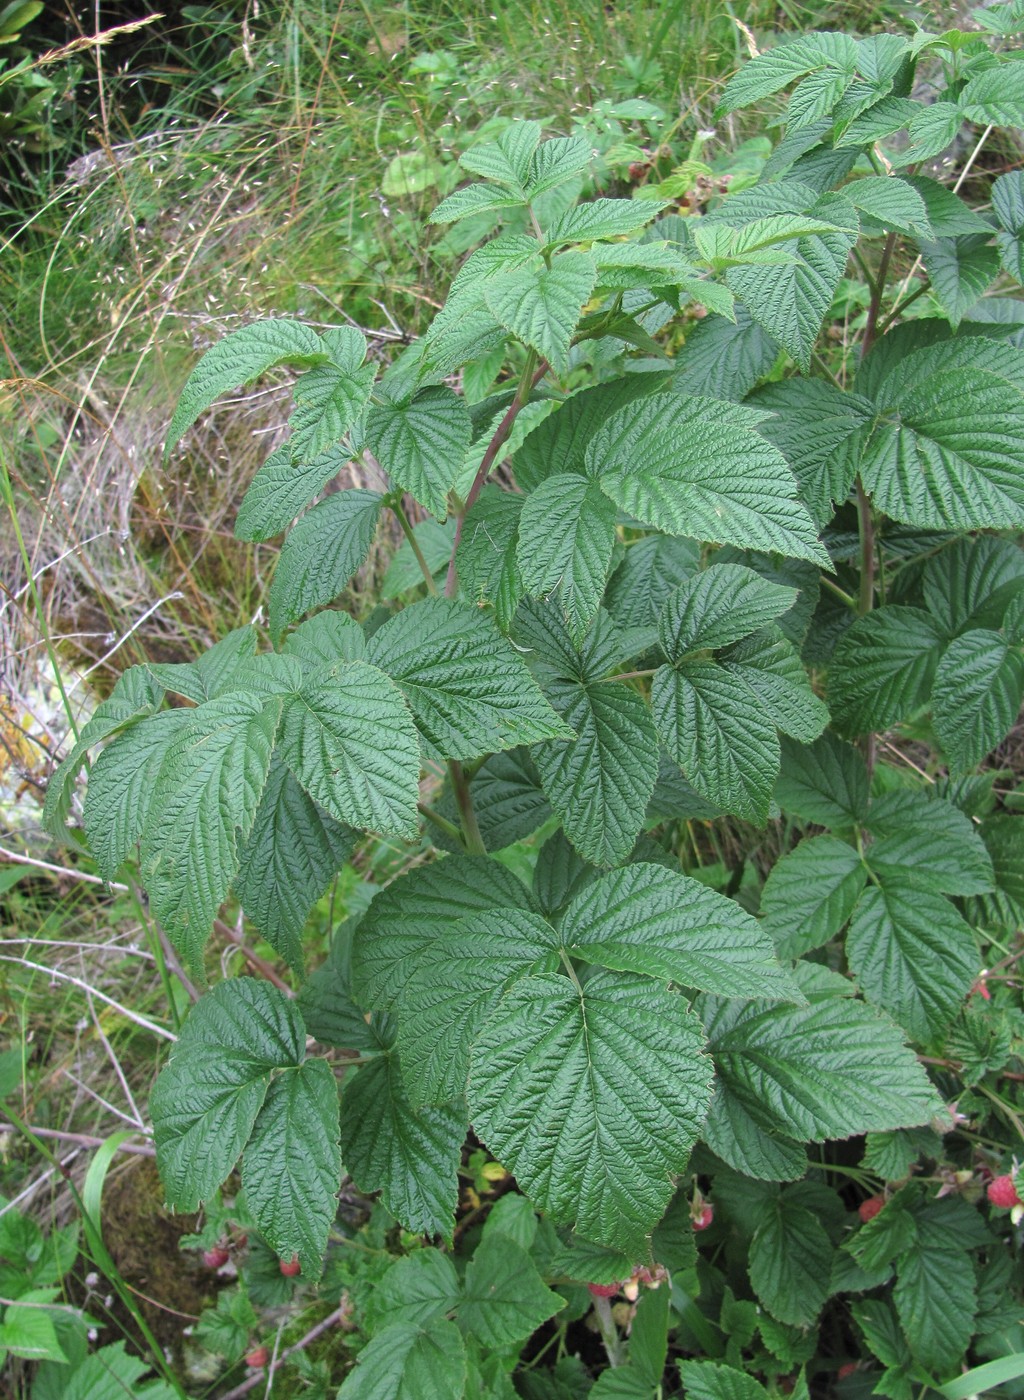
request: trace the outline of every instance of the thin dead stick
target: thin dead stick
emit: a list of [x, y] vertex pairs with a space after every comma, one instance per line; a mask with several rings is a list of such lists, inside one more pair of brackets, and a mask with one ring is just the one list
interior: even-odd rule
[[[311, 1329], [304, 1337], [281, 1353], [269, 1369], [270, 1375], [291, 1356], [305, 1348], [326, 1331], [344, 1319], [348, 1307], [342, 1305]], [[237, 1400], [265, 1382], [261, 1372], [253, 1376], [221, 1396], [221, 1400]]]
[[156, 1035], [172, 1042], [176, 1042], [177, 1037], [174, 1033], [143, 1016], [131, 1010], [81, 979], [57, 969], [22, 958], [0, 954], [0, 961], [22, 966], [76, 986], [81, 990], [98, 997], [134, 1023]]
[[[38, 1137], [72, 1143], [84, 1147], [102, 1147], [108, 1139], [94, 1136], [48, 1129], [33, 1126], [30, 1131]], [[121, 1143], [116, 1150], [134, 1155], [156, 1157], [155, 1149], [148, 1145]], [[0, 1121], [0, 1132], [15, 1133], [14, 1125]]]
[[99, 877], [67, 867], [35, 859], [0, 846], [0, 859], [72, 878], [77, 881], [105, 886], [113, 891], [128, 892], [128, 887], [118, 882], [109, 882]]

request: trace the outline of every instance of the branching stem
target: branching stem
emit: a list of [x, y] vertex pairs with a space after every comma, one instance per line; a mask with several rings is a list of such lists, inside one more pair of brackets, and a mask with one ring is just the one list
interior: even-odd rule
[[396, 497], [392, 503], [392, 508], [396, 516], [423, 575], [428, 592], [435, 596], [439, 593], [432, 574], [421, 547], [402, 505], [401, 499]]

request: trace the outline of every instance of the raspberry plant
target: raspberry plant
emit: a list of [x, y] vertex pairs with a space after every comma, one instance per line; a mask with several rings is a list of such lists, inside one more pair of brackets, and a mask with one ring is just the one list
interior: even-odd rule
[[[1007, 1257], [974, 1204], [911, 1179], [915, 1162], [940, 1159], [951, 1083], [937, 1065], [1007, 1063], [962, 1046], [977, 1031], [964, 1004], [982, 968], [978, 939], [1020, 920], [1023, 818], [996, 809], [991, 770], [978, 771], [1015, 722], [1024, 692], [1024, 555], [1009, 533], [1024, 528], [1023, 177], [1005, 172], [973, 204], [923, 171], [965, 128], [1024, 125], [1024, 65], [974, 33], [937, 36], [809, 34], [752, 59], [724, 88], [721, 116], [791, 89], [782, 136], [760, 169], [718, 186], [694, 159], [635, 198], [579, 198], [593, 154], [584, 136], [552, 137], [519, 120], [461, 157], [469, 181], [434, 210], [432, 222], [487, 228], [425, 336], [379, 373], [360, 331], [273, 320], [246, 325], [207, 351], [188, 380], [170, 429], [170, 450], [222, 394], [284, 365], [297, 372], [289, 437], [257, 473], [238, 511], [237, 534], [255, 542], [284, 536], [262, 626], [239, 628], [192, 664], [135, 666], [98, 708], [47, 794], [50, 823], [64, 823], [78, 770], [94, 750], [82, 814], [87, 844], [106, 879], [134, 856], [151, 908], [197, 980], [217, 910], [232, 899], [302, 982], [297, 998], [251, 977], [221, 980], [196, 1003], [151, 1095], [158, 1162], [170, 1203], [188, 1211], [213, 1197], [239, 1161], [247, 1205], [271, 1249], [317, 1279], [344, 1171], [412, 1233], [452, 1244], [460, 1163], [468, 1131], [517, 1179], [523, 1212], [496, 1211], [462, 1276], [446, 1251], [416, 1251], [386, 1275], [372, 1337], [342, 1396], [507, 1396], [517, 1349], [574, 1298], [541, 1278], [588, 1281], [617, 1383], [593, 1394], [661, 1396], [670, 1327], [679, 1350], [706, 1353], [671, 1374], [696, 1396], [737, 1396], [735, 1366], [772, 1378], [812, 1361], [816, 1322], [831, 1297], [855, 1298], [848, 1313], [892, 1400], [951, 1379], [1011, 1287]], [[669, 1312], [667, 1288], [644, 1296], [628, 1358], [605, 1293], [665, 1262], [696, 1292], [694, 1218], [706, 1240], [731, 1229], [760, 1309], [727, 1291], [713, 1335]], [[303, 978], [303, 924], [365, 831], [404, 842], [417, 858], [336, 935], [328, 964]], [[408, 539], [392, 570], [397, 601], [361, 622], [337, 604], [390, 511]], [[686, 873], [681, 852], [697, 831], [729, 831], [744, 854], [718, 890]], [[867, 1134], [860, 1221], [829, 1182], [827, 1146]], [[325, 490], [351, 459], [368, 452], [387, 475], [387, 490]], [[837, 347], [830, 310], [862, 277], [864, 315]], [[687, 1210], [684, 1187], [697, 1170], [719, 1210]], [[783, 846], [758, 898], [769, 821]], [[981, 10], [989, 31], [1013, 30], [1015, 8]], [[941, 91], [928, 105], [913, 95], [922, 62]], [[895, 729], [918, 745], [908, 766], [886, 737]]]

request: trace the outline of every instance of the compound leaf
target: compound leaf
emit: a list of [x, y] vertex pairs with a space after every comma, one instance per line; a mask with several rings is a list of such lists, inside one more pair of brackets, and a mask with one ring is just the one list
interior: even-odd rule
[[797, 590], [769, 582], [749, 568], [735, 564], [712, 564], [683, 583], [666, 601], [659, 620], [659, 641], [669, 660], [679, 661], [689, 652], [723, 647], [747, 637], [773, 621], [791, 608], [796, 600]]
[[434, 515], [443, 519], [447, 512], [447, 496], [458, 475], [471, 442], [472, 430], [469, 413], [464, 401], [446, 386], [430, 386], [403, 402], [385, 401], [371, 405], [366, 417], [366, 442], [380, 464], [394, 482]]
[[567, 371], [569, 347], [580, 317], [582, 306], [587, 301], [596, 282], [597, 270], [593, 259], [585, 253], [569, 252], [554, 257], [549, 266], [529, 267], [491, 277], [484, 285], [484, 298], [488, 308], [498, 321], [520, 340], [546, 358], [558, 374]]
[[287, 445], [274, 452], [257, 472], [246, 492], [236, 517], [235, 534], [237, 538], [250, 541], [269, 540], [286, 530], [289, 525], [338, 473], [349, 459], [347, 453], [340, 448], [332, 448], [300, 466], [293, 463]]

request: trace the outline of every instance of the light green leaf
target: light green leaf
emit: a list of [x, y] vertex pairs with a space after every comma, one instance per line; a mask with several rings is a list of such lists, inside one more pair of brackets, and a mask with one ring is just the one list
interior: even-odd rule
[[464, 1296], [458, 1307], [457, 1320], [461, 1328], [485, 1347], [503, 1349], [522, 1342], [566, 1305], [566, 1300], [546, 1287], [534, 1263], [525, 1250], [506, 1235], [496, 1232], [484, 1235], [466, 1269]]
[[829, 715], [827, 707], [813, 692], [806, 672], [793, 645], [777, 627], [768, 627], [731, 647], [720, 659], [725, 670], [739, 676], [750, 687], [765, 712], [780, 730], [794, 738], [809, 742], [818, 737], [828, 723]]
[[520, 514], [523, 508], [523, 498], [501, 490], [495, 486], [487, 486], [465, 517], [456, 560], [461, 595], [477, 603], [491, 603], [497, 624], [503, 633], [508, 632], [523, 591], [523, 585], [517, 559], [517, 545]]
[[377, 1333], [359, 1355], [355, 1369], [347, 1377], [338, 1394], [338, 1400], [459, 1400], [463, 1396], [467, 1367], [464, 1342], [455, 1324], [443, 1318], [434, 1320], [426, 1328], [407, 1323], [394, 1324]]
[[818, 32], [778, 45], [744, 64], [724, 87], [716, 118], [755, 103], [783, 89], [791, 82], [807, 74], [827, 67], [853, 76], [857, 63], [857, 42], [848, 35], [832, 32]]
[[209, 930], [238, 867], [238, 843], [247, 839], [268, 774], [281, 705], [275, 698], [263, 704], [259, 697], [236, 693], [201, 704], [168, 742], [141, 836], [141, 873], [153, 911], [191, 967], [202, 977], [202, 952]]
[[932, 684], [946, 639], [939, 625], [921, 609], [895, 605], [877, 609], [857, 620], [838, 640], [830, 667], [828, 689], [829, 707], [837, 728], [851, 735], [882, 730], [903, 720], [928, 703]]
[[856, 146], [867, 146], [906, 127], [922, 109], [919, 103], [905, 98], [885, 96], [840, 128], [834, 143], [836, 150]]
[[368, 1310], [374, 1331], [396, 1323], [424, 1326], [436, 1318], [454, 1311], [459, 1299], [460, 1281], [450, 1257], [434, 1248], [425, 1248], [400, 1258], [388, 1270], [377, 1284], [368, 1300]]
[[722, 1094], [736, 1101], [762, 1131], [798, 1140], [820, 1141], [927, 1122], [940, 1108], [940, 1100], [892, 1021], [865, 1004], [846, 997], [825, 996], [805, 1006], [744, 1004], [732, 1002], [709, 1003], [708, 1034]]
[[589, 254], [569, 252], [554, 256], [549, 266], [527, 267], [492, 277], [484, 286], [484, 298], [489, 310], [509, 331], [548, 360], [557, 373], [564, 373], [568, 367], [568, 352], [583, 306], [594, 287], [597, 274], [596, 266]]
[[301, 624], [287, 635], [282, 651], [284, 655], [298, 659], [305, 672], [337, 667], [340, 662], [363, 660], [365, 655], [365, 643], [363, 631], [353, 617], [346, 613], [331, 610], [323, 612]]
[[299, 1258], [303, 1277], [312, 1284], [319, 1280], [330, 1229], [335, 1219], [341, 1175], [338, 1090], [330, 1064], [317, 1058], [277, 1076], [272, 1080], [243, 1156], [242, 1183], [247, 1204], [266, 1243], [283, 1259]]
[[[515, 983], [474, 1045], [469, 1091], [470, 1118], [477, 1132], [535, 1202], [558, 1222], [575, 1222], [582, 1236], [642, 1258], [649, 1235], [671, 1196], [671, 1174], [683, 1171], [710, 1099], [710, 1066], [703, 1056], [699, 1025], [682, 999], [642, 978], [597, 972], [581, 988], [562, 975], [531, 977]], [[561, 1144], [552, 1156], [551, 1141]]]
[[[285, 699], [280, 734], [280, 754], [314, 801], [343, 824], [414, 839], [418, 829], [417, 810], [420, 758], [418, 736], [400, 691], [380, 669], [356, 660], [333, 671], [313, 671], [299, 694]], [[381, 745], [381, 734], [387, 734], [387, 745]]]
[[921, 195], [909, 182], [894, 176], [869, 176], [856, 179], [843, 187], [843, 193], [857, 209], [870, 216], [886, 229], [906, 233], [914, 237], [929, 237], [932, 232], [925, 204]]
[[613, 414], [593, 438], [586, 452], [587, 470], [619, 506], [635, 518], [671, 534], [779, 553], [824, 564], [826, 558], [806, 509], [796, 500], [797, 486], [782, 455], [754, 430], [759, 419], [752, 411], [716, 400], [668, 393], [642, 399]]
[[72, 1372], [61, 1380], [60, 1400], [121, 1400], [122, 1396], [137, 1394], [141, 1400], [176, 1400], [176, 1393], [169, 1385], [161, 1381], [150, 1381], [138, 1390], [133, 1389], [140, 1378], [146, 1375], [150, 1368], [149, 1363], [127, 1353], [124, 1342], [119, 1341], [105, 1345], [86, 1357]]
[[193, 1006], [166, 1064], [156, 1080], [150, 1099], [158, 1166], [168, 1202], [177, 1210], [194, 1211], [202, 1201], [209, 1199], [231, 1171], [250, 1136], [274, 1071], [301, 1065], [305, 1054], [305, 1031], [293, 1003], [268, 982], [235, 977], [220, 983]]
[[362, 1192], [380, 1192], [384, 1205], [408, 1230], [421, 1235], [439, 1235], [451, 1242], [458, 1194], [457, 1170], [466, 1133], [465, 1110], [457, 1106], [429, 1107], [416, 1111], [408, 1098], [395, 1055], [382, 1055], [359, 1069], [344, 1085], [341, 1113], [341, 1147], [344, 1164]]
[[720, 648], [749, 636], [788, 611], [796, 600], [796, 590], [769, 582], [749, 568], [734, 564], [711, 564], [681, 585], [667, 600], [659, 620], [659, 640], [669, 660], [681, 660], [687, 653], [709, 648]]
[[[5, 1308], [0, 1325], [0, 1355], [7, 1354], [27, 1361], [66, 1363], [68, 1358], [60, 1344], [54, 1324], [53, 1315], [41, 1301], [23, 1294], [25, 1301], [20, 1305], [15, 1303]], [[54, 1290], [46, 1290], [44, 1296], [53, 1298]]]
[[588, 169], [594, 155], [593, 147], [584, 136], [576, 135], [571, 137], [550, 139], [540, 143], [531, 157], [527, 192], [531, 201], [546, 192], [555, 188]]
[[516, 482], [525, 493], [534, 490], [548, 477], [565, 472], [585, 474], [585, 454], [589, 442], [608, 417], [626, 404], [650, 395], [657, 376], [633, 374], [577, 392], [555, 411], [548, 414], [527, 436], [514, 455]]
[[350, 489], [332, 494], [303, 516], [290, 530], [281, 551], [269, 596], [269, 624], [272, 637], [278, 639], [288, 625], [312, 609], [334, 600], [342, 591], [365, 560], [374, 537], [383, 499], [378, 492]]
[[765, 932], [776, 942], [780, 957], [799, 957], [826, 943], [838, 933], [849, 919], [867, 879], [867, 873], [856, 850], [846, 843], [825, 834], [804, 840], [773, 867], [762, 892], [761, 911]]
[[1000, 263], [999, 250], [990, 244], [991, 232], [965, 235], [920, 244], [921, 255], [935, 294], [953, 326], [957, 327], [998, 275]]
[[150, 717], [143, 722], [134, 724], [105, 748], [92, 765], [84, 803], [84, 822], [89, 845], [103, 878], [112, 882], [140, 837], [148, 816], [154, 787], [170, 742], [189, 721], [190, 711], [180, 707]]
[[477, 143], [459, 157], [459, 163], [464, 169], [485, 179], [508, 186], [521, 196], [529, 176], [531, 158], [540, 140], [542, 128], [538, 122], [516, 119], [503, 131], [496, 142]]
[[876, 507], [894, 519], [926, 529], [955, 530], [1024, 525], [1024, 396], [1020, 390], [1019, 351], [1003, 343], [974, 337], [934, 344], [893, 359], [872, 395], [880, 416], [861, 453], [860, 470]]
[[992, 862], [975, 824], [950, 802], [930, 798], [923, 792], [897, 791], [881, 795], [871, 804], [866, 823], [874, 839], [864, 854], [868, 864], [881, 878], [889, 874], [894, 885], [900, 881], [938, 894], [961, 895], [983, 894], [992, 888], [993, 874]]
[[243, 626], [230, 632], [194, 662], [167, 664], [149, 663], [149, 671], [161, 687], [194, 701], [197, 705], [240, 688], [237, 683], [239, 673], [249, 668], [255, 655], [258, 638], [254, 626]]
[[891, 1013], [913, 1039], [930, 1044], [956, 1013], [979, 971], [979, 958], [973, 933], [948, 900], [921, 889], [909, 888], [897, 873], [863, 892], [850, 924], [845, 947], [850, 965], [868, 999]]
[[680, 1361], [679, 1368], [688, 1400], [767, 1400], [767, 1391], [753, 1376], [729, 1366], [709, 1361]]
[[500, 186], [487, 183], [470, 185], [456, 191], [437, 206], [429, 217], [428, 223], [453, 223], [470, 216], [507, 208], [521, 207], [523, 201], [522, 197]]
[[296, 971], [303, 967], [302, 933], [308, 914], [352, 851], [353, 833], [317, 807], [285, 765], [277, 758], [272, 763], [265, 788], [247, 841], [239, 851], [239, 869], [233, 885], [246, 915], [268, 942]]
[[615, 506], [596, 483], [574, 474], [551, 476], [528, 496], [520, 517], [517, 553], [518, 565], [525, 589], [534, 596], [545, 598], [557, 591], [572, 634], [582, 640], [601, 602], [615, 542]]
[[965, 120], [985, 125], [1016, 128], [1024, 126], [1024, 68], [1018, 62], [1005, 62], [985, 70], [968, 81], [959, 96], [959, 108]]
[[267, 370], [278, 365], [290, 364], [305, 368], [325, 362], [329, 358], [324, 344], [314, 331], [296, 321], [272, 319], [252, 323], [230, 334], [206, 351], [187, 379], [169, 428], [164, 452], [169, 452], [204, 411], [226, 392], [250, 384]]
[[447, 514], [447, 497], [471, 442], [471, 422], [465, 402], [446, 386], [433, 386], [421, 390], [409, 400], [402, 402], [385, 401], [371, 405], [366, 421], [366, 443], [396, 485], [407, 491], [422, 505], [440, 519]]
[[891, 162], [898, 167], [918, 164], [942, 153], [956, 139], [964, 120], [961, 109], [955, 102], [940, 100], [926, 106], [920, 106], [907, 125], [911, 144]]
[[682, 874], [642, 861], [606, 874], [579, 894], [567, 908], [559, 928], [562, 943], [574, 957], [614, 970], [629, 971], [712, 992], [725, 997], [802, 999], [798, 987], [775, 959], [770, 942], [754, 920], [739, 905]]
[[338, 473], [350, 458], [343, 448], [330, 448], [309, 462], [301, 465], [294, 464], [286, 445], [273, 453], [254, 476], [239, 508], [235, 524], [235, 536], [240, 539], [254, 541], [268, 540], [283, 532], [311, 501]]
[[[843, 226], [840, 232], [811, 235], [795, 240], [792, 246], [796, 261], [777, 266], [734, 267], [727, 272], [727, 284], [737, 297], [744, 301], [752, 317], [793, 356], [806, 374], [809, 370], [811, 352], [844, 271], [850, 250], [856, 241], [856, 234], [844, 230], [850, 225], [856, 227], [856, 215], [844, 195], [823, 195], [812, 212]], [[780, 245], [783, 251], [789, 251], [789, 245]]]
[[502, 863], [482, 857], [455, 856], [410, 870], [378, 893], [355, 934], [352, 963], [353, 988], [359, 1000], [370, 1009], [394, 1010], [428, 943], [446, 933], [455, 921], [490, 910], [537, 910], [532, 896], [519, 879]]
[[367, 348], [365, 337], [353, 327], [338, 327], [325, 337], [331, 352], [331, 363], [318, 366], [301, 376], [293, 390], [296, 406], [290, 420], [291, 438], [287, 445], [293, 458], [316, 457], [341, 441], [358, 420], [369, 399], [375, 376], [376, 365], [363, 363]]
[[[429, 517], [412, 528], [417, 543], [438, 586], [442, 587], [454, 541], [456, 522], [453, 517], [442, 524]], [[389, 601], [423, 585], [424, 579], [420, 565], [411, 548], [409, 541], [405, 539], [390, 561], [381, 588], [381, 600]]]
[[779, 771], [780, 753], [775, 723], [763, 713], [756, 696], [740, 674], [711, 661], [686, 661], [676, 669], [660, 667], [652, 682], [651, 703], [657, 729], [670, 753], [695, 789], [718, 807], [761, 825], [766, 821], [774, 787]]
[[960, 1362], [972, 1337], [977, 1298], [972, 1260], [964, 1251], [937, 1245], [919, 1238], [899, 1260], [893, 1298], [906, 1339], [916, 1360], [939, 1377], [953, 1375]]
[[829, 1294], [833, 1249], [826, 1230], [816, 1214], [782, 1195], [767, 1205], [751, 1241], [749, 1259], [750, 1280], [757, 1297], [775, 1318], [792, 1326], [807, 1327], [815, 1323]]
[[868, 808], [869, 784], [865, 760], [856, 749], [827, 732], [811, 746], [782, 739], [783, 767], [774, 795], [781, 807], [806, 821], [837, 829], [849, 828], [863, 819]]
[[478, 1030], [489, 1020], [507, 988], [557, 951], [558, 941], [550, 925], [538, 916], [515, 908], [469, 914], [429, 941], [424, 941], [414, 959], [412, 975], [403, 988], [400, 1005], [398, 1047], [404, 1066], [403, 1078], [413, 1105], [446, 1103], [464, 1097], [470, 1062], [470, 1050]]
[[937, 665], [933, 695], [933, 718], [936, 734], [953, 768], [961, 772], [979, 764], [1013, 727], [1024, 701], [1024, 659], [1019, 650], [1012, 650], [997, 632], [973, 629], [952, 641]]
[[651, 221], [659, 211], [657, 203], [627, 199], [596, 199], [569, 209], [545, 233], [546, 246], [614, 238], [633, 233]]
[[543, 740], [571, 738], [573, 731], [560, 722], [529, 673], [525, 663], [488, 618], [479, 611], [453, 600], [429, 598], [411, 605], [380, 628], [367, 643], [367, 658], [396, 681], [426, 737], [447, 757], [466, 759]]

